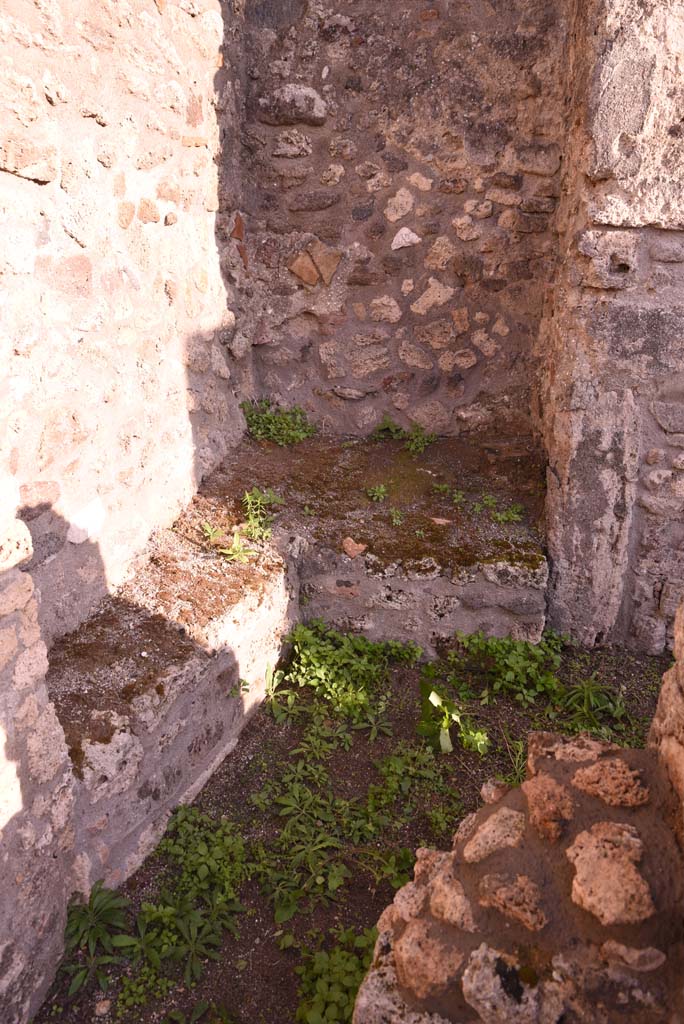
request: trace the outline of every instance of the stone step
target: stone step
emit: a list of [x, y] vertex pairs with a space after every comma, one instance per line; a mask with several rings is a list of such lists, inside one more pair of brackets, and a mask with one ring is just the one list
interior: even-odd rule
[[[275, 518], [275, 537], [284, 555], [298, 563], [304, 618], [319, 617], [334, 625], [359, 631], [372, 639], [412, 640], [432, 654], [439, 640], [461, 630], [538, 641], [545, 625], [548, 566], [544, 553], [541, 523], [544, 490], [542, 461], [528, 439], [508, 443], [440, 438], [416, 458], [401, 441], [348, 440], [318, 437], [288, 449], [246, 440], [211, 477], [181, 520], [188, 532], [194, 536], [205, 519], [228, 531], [243, 519], [241, 500], [246, 489], [271, 487], [283, 500]], [[372, 501], [367, 491], [380, 486], [388, 491], [381, 501]]]
[[292, 586], [284, 561], [272, 550], [252, 565], [235, 565], [175, 531], [163, 531], [153, 539], [148, 558], [131, 583], [103, 602], [94, 617], [54, 645], [49, 655], [48, 691], [65, 734], [75, 776], [76, 878], [84, 890], [99, 878], [114, 886], [130, 875], [159, 841], [169, 814], [178, 804], [191, 799], [233, 747], [247, 718], [263, 699], [268, 670], [277, 664], [283, 639], [297, 618], [297, 588]]

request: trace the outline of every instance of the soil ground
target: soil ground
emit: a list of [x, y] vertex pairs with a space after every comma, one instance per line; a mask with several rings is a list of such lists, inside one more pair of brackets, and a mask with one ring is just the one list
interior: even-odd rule
[[[193, 1009], [203, 1000], [214, 1004], [221, 1012], [200, 1018], [208, 1024], [293, 1024], [297, 1017], [299, 978], [295, 968], [302, 963], [300, 945], [309, 948], [317, 943], [316, 935], [341, 926], [358, 930], [372, 927], [394, 893], [389, 881], [378, 881], [355, 862], [352, 846], [344, 856], [352, 874], [333, 900], [306, 907], [285, 924], [275, 924], [273, 908], [254, 877], [246, 882], [238, 895], [246, 911], [238, 915], [238, 937], [227, 934], [217, 962], [206, 961], [201, 978], [193, 988], [184, 983], [180, 968], [168, 969], [170, 991], [161, 997], [150, 994], [144, 1004], [124, 1011], [117, 1003], [123, 977], [133, 972], [128, 962], [112, 967], [108, 992], [100, 992], [94, 984], [71, 1001], [66, 997], [70, 979], [61, 973], [34, 1024], [52, 1024], [56, 1019], [71, 1024], [113, 1024], [158, 1024], [163, 1021], [190, 1022]], [[467, 709], [478, 726], [487, 730], [493, 746], [486, 756], [464, 750], [456, 741], [452, 754], [434, 754], [443, 785], [431, 791], [429, 786], [406, 796], [409, 812], [402, 822], [402, 807], [397, 805], [395, 827], [382, 842], [413, 850], [424, 845], [446, 848], [462, 816], [480, 806], [479, 789], [487, 779], [514, 775], [515, 743], [534, 728], [552, 728], [540, 704], [527, 709], [507, 696], [487, 706], [473, 699]], [[270, 807], [259, 811], [249, 799], [293, 763], [305, 726], [297, 720], [278, 723], [264, 705], [247, 726], [238, 745], [197, 798], [195, 805], [215, 818], [234, 821], [250, 848], [260, 842], [268, 845], [278, 833], [283, 821]], [[657, 700], [661, 677], [671, 659], [639, 656], [614, 647], [587, 651], [568, 646], [563, 651], [558, 677], [567, 687], [592, 676], [614, 695], [622, 694], [627, 712], [614, 737], [625, 746], [642, 746]], [[415, 732], [420, 709], [419, 687], [421, 667], [399, 665], [392, 670], [388, 685], [391, 691], [388, 713], [393, 733], [369, 742], [366, 732], [356, 732], [350, 750], [336, 749], [325, 761], [336, 797], [365, 799], [369, 785], [380, 782], [376, 764], [398, 750], [427, 744]], [[156, 852], [121, 890], [136, 911], [144, 901], [158, 901], [161, 886], [174, 875], [166, 856]], [[285, 933], [295, 936], [290, 949], [279, 948]], [[465, 680], [481, 690], [481, 681], [474, 676]]]

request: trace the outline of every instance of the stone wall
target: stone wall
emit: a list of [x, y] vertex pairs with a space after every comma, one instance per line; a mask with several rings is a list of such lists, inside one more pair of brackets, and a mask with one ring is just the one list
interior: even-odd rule
[[[215, 0], [108, 0], [88, 5], [68, 0], [6, 0], [0, 12], [0, 320], [0, 734], [0, 866], [5, 883], [0, 900], [0, 1017], [7, 1022], [25, 1021], [51, 981], [61, 954], [67, 899], [78, 883], [74, 869], [76, 847], [84, 845], [74, 802], [74, 780], [64, 735], [45, 685], [48, 645], [86, 618], [104, 594], [124, 578], [154, 528], [168, 524], [194, 492], [199, 478], [218, 462], [243, 430], [224, 347], [233, 327], [214, 236], [219, 187], [218, 149], [235, 149], [241, 79], [231, 60], [241, 34], [241, 13]], [[154, 820], [162, 829], [167, 807]]]
[[31, 539], [27, 527], [21, 522], [10, 523], [0, 514], [0, 522], [11, 540], [0, 553], [0, 872], [4, 881], [0, 895], [0, 1016], [7, 1022], [23, 1021], [52, 980], [62, 950], [67, 901], [70, 894], [74, 836], [72, 771], [62, 730], [48, 696], [44, 678], [47, 667], [46, 649], [38, 622], [39, 598], [30, 575], [17, 567], [31, 552]]
[[322, 2], [315, 0], [256, 0], [247, 6], [247, 119], [244, 130], [245, 209], [235, 211], [228, 189], [221, 211], [222, 262], [244, 316], [231, 346], [246, 392], [304, 404], [320, 422], [336, 430], [367, 434], [384, 413], [445, 434], [492, 422], [504, 432], [529, 432], [533, 380], [532, 353], [557, 247], [552, 227], [561, 158], [561, 57], [565, 41], [563, 5], [535, 0], [452, 5], [444, 0]]
[[[227, 304], [214, 237], [219, 185], [217, 107], [221, 111], [225, 146], [235, 148], [239, 77], [227, 64], [242, 21], [218, 0], [108, 0], [86, 5], [70, 0], [6, 0], [0, 13], [0, 106], [4, 112], [0, 129], [0, 280], [3, 328], [0, 343], [3, 377], [0, 387], [0, 488], [4, 503], [19, 509], [34, 535], [34, 554], [28, 567], [41, 591], [43, 638], [47, 642], [79, 623], [107, 589], [122, 578], [154, 526], [168, 522], [193, 493], [198, 478], [219, 460], [241, 429], [223, 345], [233, 321]], [[100, 560], [87, 556], [84, 540], [96, 541]]]
[[547, 520], [552, 571], [549, 612], [555, 625], [589, 644], [610, 639], [627, 639], [637, 647], [655, 653], [672, 644], [673, 615], [684, 593], [684, 382], [681, 343], [684, 327], [684, 206], [681, 189], [683, 137], [681, 68], [684, 57], [684, 11], [680, 0], [594, 0], [576, 5], [567, 63], [566, 116], [569, 129], [558, 226], [561, 259], [552, 305], [541, 335], [540, 356], [545, 365], [539, 415], [549, 459]]

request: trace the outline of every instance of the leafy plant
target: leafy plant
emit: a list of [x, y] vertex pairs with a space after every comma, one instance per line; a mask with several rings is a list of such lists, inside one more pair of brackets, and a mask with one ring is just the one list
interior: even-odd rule
[[242, 502], [246, 517], [245, 534], [251, 541], [260, 542], [268, 540], [272, 533], [271, 526], [274, 518], [268, 510], [283, 504], [283, 500], [270, 487], [263, 491], [255, 487], [244, 493]]
[[382, 419], [371, 435], [371, 440], [402, 440], [406, 435], [405, 430], [393, 421], [389, 415], [385, 413]]
[[218, 545], [225, 532], [220, 528], [214, 526], [210, 523], [205, 521], [201, 525], [202, 531], [205, 538], [212, 546]]
[[523, 705], [530, 706], [541, 697], [556, 699], [562, 692], [562, 687], [555, 673], [560, 666], [560, 652], [564, 642], [562, 637], [548, 630], [537, 645], [524, 641], [507, 638], [485, 637], [482, 632], [468, 636], [458, 633], [457, 637], [461, 650], [471, 664], [472, 668], [483, 676], [487, 683], [481, 697], [482, 703], [488, 703], [498, 694], [507, 693]]
[[113, 937], [115, 933], [125, 930], [127, 926], [125, 911], [129, 906], [129, 901], [115, 892], [104, 887], [103, 881], [99, 880], [94, 884], [87, 902], [72, 903], [68, 910], [65, 940], [66, 950], [86, 949], [91, 957], [95, 954], [97, 947], [101, 946], [108, 954], [112, 954], [114, 949]]
[[437, 494], [444, 496], [449, 495], [451, 488], [449, 484], [445, 483], [434, 483], [432, 486], [432, 490]]
[[196, 983], [200, 978], [203, 972], [204, 966], [203, 962], [208, 959], [219, 960], [217, 949], [221, 947], [221, 930], [215, 922], [208, 921], [200, 911], [195, 911], [184, 917], [178, 917], [176, 923], [181, 937], [181, 941], [176, 948], [176, 958], [185, 960], [184, 975], [185, 983], [190, 986]]
[[229, 697], [237, 697], [242, 694], [246, 694], [250, 692], [251, 687], [249, 681], [241, 678], [235, 683], [229, 692]]
[[235, 530], [233, 536], [232, 545], [228, 548], [225, 547], [217, 549], [218, 553], [224, 557], [229, 563], [238, 563], [243, 564], [249, 562], [250, 556], [258, 553], [253, 549], [247, 547], [239, 531]]
[[241, 911], [240, 905], [235, 903], [240, 886], [248, 875], [247, 856], [244, 839], [236, 825], [223, 819], [218, 821], [194, 807], [181, 807], [173, 815], [159, 848], [180, 870], [177, 886], [178, 892], [193, 900], [219, 897], [227, 903], [232, 916]]
[[315, 426], [309, 422], [305, 412], [299, 405], [288, 409], [273, 406], [270, 400], [264, 399], [254, 402], [243, 402], [240, 407], [244, 413], [249, 434], [257, 440], [266, 440], [281, 446], [293, 445], [302, 442], [317, 432]]
[[132, 1009], [147, 1005], [150, 999], [162, 1000], [175, 987], [173, 981], [169, 978], [159, 974], [157, 970], [150, 965], [145, 965], [133, 976], [126, 975], [122, 978], [121, 985], [116, 1004], [116, 1019], [125, 1019]]
[[452, 753], [453, 747], [450, 731], [453, 726], [457, 728], [462, 746], [467, 750], [471, 750], [483, 755], [487, 753], [490, 747], [490, 739], [484, 730], [476, 729], [471, 720], [454, 702], [436, 689], [429, 680], [422, 680], [420, 685], [421, 693], [421, 714], [417, 727], [418, 733], [433, 742], [442, 753]]
[[379, 503], [385, 501], [388, 495], [388, 487], [384, 484], [379, 484], [379, 485], [366, 488], [366, 494], [371, 501]]
[[412, 454], [416, 456], [423, 453], [427, 447], [436, 440], [436, 435], [426, 433], [424, 429], [418, 425], [414, 425], [409, 432], [405, 434], [406, 441], [404, 448]]
[[106, 969], [119, 962], [121, 958], [107, 954], [97, 954], [86, 951], [81, 959], [67, 963], [62, 968], [64, 972], [70, 974], [72, 979], [67, 994], [67, 998], [71, 999], [81, 991], [89, 987], [90, 983], [95, 979], [101, 991], [106, 991], [109, 985], [110, 979]]
[[296, 626], [288, 638], [292, 646], [292, 661], [284, 677], [284, 683], [312, 689], [317, 697], [324, 700], [333, 714], [349, 718], [354, 725], [359, 725], [375, 702], [380, 686], [386, 682], [390, 663], [394, 661], [409, 664], [415, 663], [421, 655], [421, 650], [412, 643], [404, 644], [390, 641], [374, 643], [361, 636], [338, 633], [319, 620], [314, 620], [308, 624]]
[[408, 431], [399, 426], [386, 413], [371, 435], [371, 440], [401, 440], [405, 441], [404, 448], [414, 455], [422, 454], [428, 446], [436, 440], [436, 435], [426, 433], [423, 427], [416, 424]]
[[369, 929], [357, 934], [353, 929], [336, 929], [329, 934], [336, 942], [331, 948], [303, 949], [303, 964], [296, 969], [301, 979], [299, 990], [300, 1001], [295, 1020], [307, 1024], [325, 1024], [330, 1021], [351, 1022], [356, 995], [370, 964], [377, 933], [376, 929]]
[[390, 508], [390, 521], [394, 527], [398, 527], [402, 525], [404, 521], [404, 514], [398, 508], [392, 507], [394, 508]]
[[620, 725], [627, 715], [623, 697], [599, 682], [595, 672], [590, 677], [568, 688], [559, 699], [558, 703], [564, 722], [573, 731], [580, 731], [584, 730], [601, 734], [610, 734], [611, 726]]
[[491, 516], [493, 521], [499, 524], [516, 523], [522, 521], [524, 512], [524, 507], [518, 504], [514, 504], [502, 511], [493, 511]]
[[144, 960], [155, 970], [160, 970], [162, 959], [162, 953], [160, 949], [160, 930], [152, 926], [150, 916], [144, 911], [137, 915], [136, 922], [136, 934], [131, 935], [125, 934], [114, 936], [112, 941], [114, 946], [135, 963]]

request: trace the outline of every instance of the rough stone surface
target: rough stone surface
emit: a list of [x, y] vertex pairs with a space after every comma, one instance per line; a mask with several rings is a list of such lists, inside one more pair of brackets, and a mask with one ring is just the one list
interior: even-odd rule
[[[544, 733], [531, 735], [526, 793], [514, 788], [463, 821], [455, 835], [453, 853], [418, 850], [414, 878], [380, 917], [374, 963], [358, 994], [353, 1024], [426, 1024], [434, 1019], [461, 1024], [472, 1019], [487, 1024], [557, 1024], [566, 1019], [582, 1024], [673, 1024], [683, 1014], [680, 968], [683, 900], [682, 853], [669, 826], [673, 797], [653, 753], [616, 750], [584, 736], [570, 739]], [[572, 788], [574, 775], [592, 767], [613, 777], [621, 759], [628, 774], [636, 770], [651, 799], [610, 810], [600, 794]], [[473, 844], [488, 852], [481, 860], [472, 858]], [[544, 807], [542, 815], [534, 817], [536, 798]], [[567, 799], [572, 792], [572, 815]]]
[[[672, 644], [674, 611], [684, 595], [684, 564], [679, 534], [684, 499], [675, 438], [681, 433], [681, 338], [684, 321], [684, 278], [678, 257], [684, 224], [681, 193], [671, 185], [682, 166], [680, 119], [676, 111], [681, 95], [682, 22], [679, 2], [652, 3], [593, 1], [577, 6], [565, 61], [569, 132], [563, 161], [561, 201], [556, 222], [560, 258], [551, 301], [539, 335], [539, 355], [542, 369], [539, 414], [549, 458], [547, 518], [553, 571], [550, 588], [550, 621], [588, 644], [616, 638], [656, 654]], [[556, 165], [558, 152], [542, 149], [524, 157], [528, 173]], [[660, 451], [658, 471], [651, 470], [653, 451]]]
[[522, 813], [506, 808], [499, 808], [481, 824], [473, 836], [464, 847], [463, 856], [467, 863], [477, 863], [506, 848], [519, 846], [525, 829], [525, 817]]
[[481, 906], [497, 910], [504, 916], [521, 924], [530, 931], [539, 931], [547, 925], [548, 919], [541, 906], [540, 889], [530, 878], [524, 875], [512, 876], [495, 874], [485, 876], [480, 883], [479, 896]]
[[[236, 120], [236, 93], [216, 91], [223, 49], [223, 77], [234, 75], [219, 0], [206, 0], [197, 16], [192, 5], [169, 3], [161, 15], [152, 3], [106, 3], [78, 11], [66, 0], [6, 0], [0, 18], [2, 61], [0, 148], [0, 219], [4, 225], [0, 268], [4, 326], [1, 339], [0, 492], [28, 523], [33, 537], [32, 576], [41, 593], [41, 626], [45, 643], [77, 626], [111, 587], [120, 584], [154, 527], [169, 525], [193, 493], [200, 478], [219, 461], [243, 429], [236, 399], [211, 354], [227, 340], [229, 295], [223, 282], [216, 240], [216, 215], [219, 204], [219, 117]], [[238, 177], [228, 160], [222, 173], [238, 187]], [[89, 533], [79, 526], [84, 517], [91, 519]], [[98, 544], [97, 558], [84, 536]]]
[[675, 627], [675, 650], [676, 662], [665, 676], [649, 738], [650, 745], [656, 750], [677, 798], [675, 817], [675, 828], [680, 842], [684, 848], [684, 605], [677, 612]]
[[646, 803], [649, 798], [649, 790], [641, 784], [639, 773], [631, 768], [620, 758], [616, 758], [578, 770], [572, 778], [572, 785], [576, 788], [600, 798], [608, 805], [618, 807], [633, 807]]
[[423, 920], [412, 920], [407, 925], [394, 946], [394, 952], [397, 976], [400, 985], [418, 999], [424, 999], [438, 995], [445, 989], [454, 978], [463, 961], [463, 954], [456, 948], [450, 949], [432, 936], [429, 924]]
[[521, 788], [527, 800], [529, 818], [532, 825], [542, 838], [554, 842], [560, 838], [567, 822], [573, 820], [574, 806], [570, 791], [547, 775], [537, 775], [523, 783]]
[[39, 610], [31, 576], [13, 567], [0, 576], [0, 594], [6, 613], [3, 622], [13, 623], [12, 645], [3, 644], [0, 630], [0, 736], [0, 863], [4, 877], [16, 879], [0, 896], [2, 921], [21, 920], [22, 926], [0, 935], [4, 968], [0, 983], [0, 1010], [3, 1021], [25, 1021], [50, 984], [61, 956], [67, 901], [74, 891], [86, 893], [98, 878], [115, 887], [133, 872], [158, 843], [172, 809], [193, 797], [235, 744], [245, 722], [264, 697], [268, 667], [278, 662], [283, 638], [298, 618], [298, 585], [295, 571], [271, 550], [257, 564], [230, 568], [219, 554], [203, 550], [199, 514], [192, 507], [184, 512], [186, 528], [158, 532], [138, 573], [77, 630], [53, 644], [49, 664], [37, 624]]
[[593, 914], [605, 925], [621, 925], [638, 923], [650, 917], [655, 911], [648, 884], [635, 866], [642, 858], [643, 844], [639, 833], [633, 826], [614, 822], [599, 822], [588, 831], [580, 833], [567, 851], [567, 856], [576, 869], [571, 890], [573, 901], [583, 909]]
[[[449, 479], [466, 491], [495, 494], [502, 508], [526, 492], [533, 523], [538, 500], [537, 477], [528, 448], [499, 448], [490, 441], [470, 439], [436, 439], [416, 461], [400, 442], [350, 441], [341, 449], [337, 438], [316, 437], [287, 450], [246, 440], [202, 486], [223, 511], [239, 521], [245, 478], [261, 488], [270, 487], [287, 498], [274, 523], [274, 539], [285, 558], [295, 559], [305, 600], [304, 617], [321, 618], [341, 629], [354, 629], [375, 640], [412, 640], [428, 652], [435, 652], [437, 641], [459, 630], [538, 640], [544, 628], [544, 599], [547, 570], [538, 535], [528, 521], [502, 528], [496, 538], [478, 516], [451, 515], [448, 499], [441, 499], [448, 513], [441, 517], [432, 484], [437, 479]], [[381, 502], [370, 501], [366, 488], [382, 484], [388, 486], [388, 498]], [[396, 505], [402, 521], [399, 527], [388, 529], [388, 508]], [[511, 478], [511, 489], [501, 492], [501, 480]], [[427, 520], [430, 525], [420, 538], [414, 534]]]
[[[246, 344], [234, 378], [240, 386], [290, 404], [295, 400], [332, 429], [356, 435], [368, 433], [387, 412], [406, 427], [438, 413], [437, 429], [445, 433], [464, 432], [469, 421], [457, 415], [477, 408], [477, 417], [514, 433], [529, 432], [535, 378], [533, 349], [556, 256], [553, 228], [566, 120], [563, 109], [562, 56], [571, 21], [566, 5], [519, 1], [493, 15], [487, 5], [471, 4], [457, 11], [441, 0], [422, 11], [410, 0], [380, 7], [372, 0], [297, 5], [288, 17], [262, 19], [248, 7], [245, 39], [243, 189], [240, 200], [227, 176], [219, 211], [219, 222], [230, 225], [239, 201], [247, 212], [247, 267], [228, 231], [218, 233], [222, 261], [236, 292], [235, 311], [244, 324]], [[341, 259], [330, 287], [300, 288], [286, 267], [315, 240], [340, 252]], [[438, 360], [425, 354], [414, 332], [435, 314], [451, 322]], [[406, 326], [406, 335], [388, 334], [375, 358], [366, 356], [376, 322]], [[290, 341], [290, 324], [307, 322], [306, 345]], [[236, 136], [229, 108], [221, 123], [227, 140]], [[489, 331], [497, 323], [504, 328], [494, 344]], [[378, 300], [390, 310], [391, 314], [378, 316]]]
[[[188, 724], [173, 680], [202, 680], [206, 718], [225, 722], [182, 754], [191, 778], [199, 778], [232, 729], [215, 677], [229, 624], [209, 617], [194, 637], [190, 610], [161, 597], [159, 632], [170, 645], [176, 622], [197, 646], [186, 677], [175, 662], [151, 703], [130, 692], [131, 707], [92, 708], [90, 739], [74, 746], [73, 724], [59, 700], [59, 720], [44, 685], [47, 647], [74, 629], [139, 566], [152, 530], [166, 527], [243, 432], [239, 400], [261, 395], [304, 406], [324, 428], [366, 435], [387, 412], [403, 424], [474, 439], [484, 426], [501, 439], [542, 435], [549, 459], [547, 509], [551, 623], [589, 644], [618, 637], [654, 653], [673, 643], [675, 611], [683, 596], [684, 428], [681, 343], [684, 278], [684, 206], [680, 189], [682, 17], [677, 0], [463, 5], [371, 2], [164, 0], [87, 5], [75, 15], [67, 0], [6, 0], [0, 15], [1, 78], [0, 185], [3, 380], [0, 391], [0, 730], [5, 737], [0, 804], [4, 876], [3, 919], [26, 921], [22, 934], [0, 935], [0, 1006], [6, 1019], [25, 1020], [55, 959], [69, 887], [88, 884], [98, 859], [73, 861], [74, 831], [99, 801], [117, 803], [143, 775], [143, 795], [122, 810], [127, 835], [107, 853], [113, 827], [105, 825], [99, 865], [126, 872], [188, 781], [155, 771], [154, 715]], [[511, 555], [457, 566], [435, 559], [382, 561], [369, 545], [352, 560], [339, 549], [355, 522], [321, 555], [304, 535], [300, 564], [315, 610], [383, 638], [391, 621], [429, 645], [456, 624], [537, 639], [546, 616], [547, 559], [518, 563]], [[609, 913], [595, 885], [625, 873], [636, 905], [662, 907], [647, 841], [638, 866], [625, 855], [630, 844], [595, 831], [653, 819], [663, 794], [640, 762], [590, 740], [541, 742], [530, 751], [531, 783], [510, 813], [530, 814], [522, 842], [555, 843], [552, 856], [572, 848], [580, 897], [598, 913]], [[511, 965], [495, 943], [465, 950], [461, 967], [492, 995], [477, 1011], [514, 1019], [524, 1002], [549, 1021], [574, 982], [562, 974], [510, 1009]], [[683, 836], [684, 742], [681, 668], [666, 679], [652, 738], [675, 792], [677, 832]], [[639, 946], [600, 944], [615, 973], [639, 969], [660, 986], [660, 938], [651, 932]], [[467, 878], [434, 905], [461, 922], [465, 935], [504, 910], [480, 904]], [[493, 877], [518, 879], [515, 865], [498, 864], [520, 849], [503, 845], [481, 863]], [[463, 828], [459, 850], [486, 826], [476, 819]], [[135, 814], [151, 813], [148, 838], [138, 835]], [[281, 607], [276, 593], [264, 599], [265, 621]], [[259, 617], [245, 595], [232, 594], [243, 613]], [[69, 769], [68, 746], [83, 776], [76, 785]], [[433, 516], [431, 527], [453, 527], [446, 516]], [[280, 538], [291, 571], [294, 551]]]

